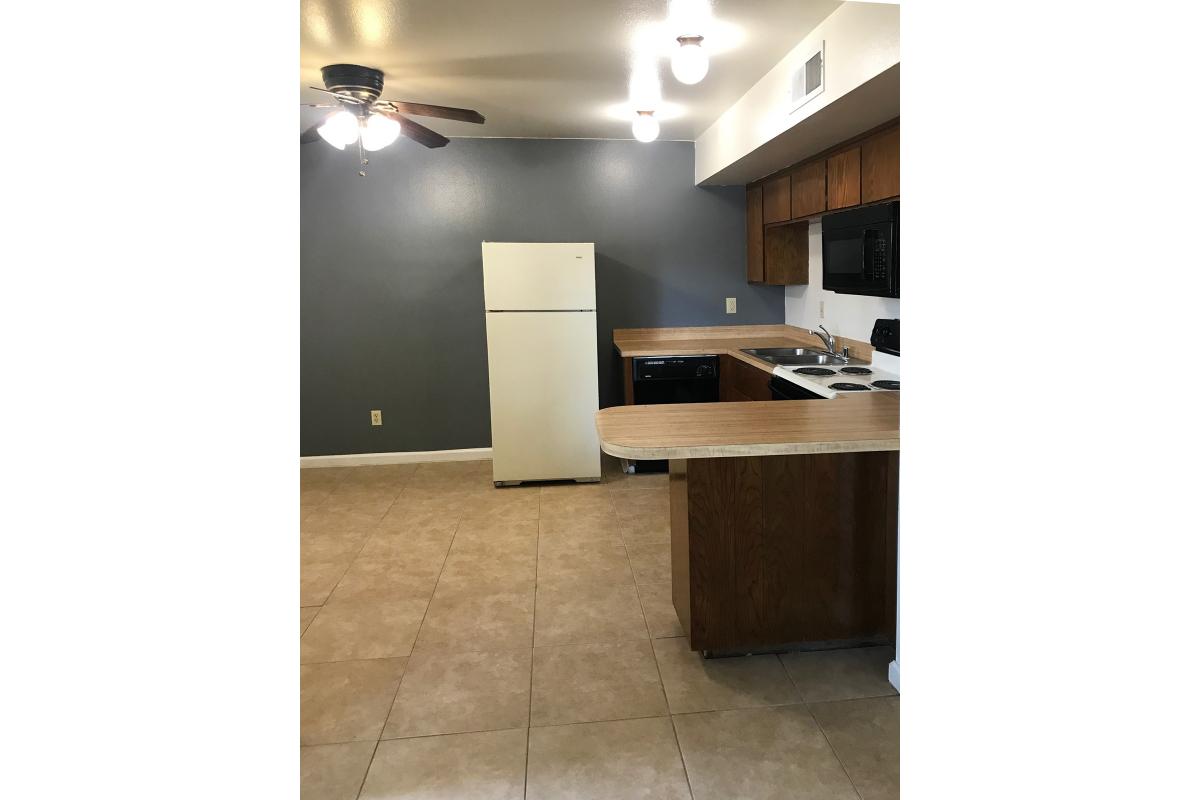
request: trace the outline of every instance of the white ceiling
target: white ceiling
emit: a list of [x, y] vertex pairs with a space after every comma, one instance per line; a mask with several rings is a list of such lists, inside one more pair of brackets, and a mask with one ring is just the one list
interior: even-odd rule
[[[668, 56], [676, 33], [654, 27], [667, 18], [668, 0], [301, 0], [301, 103], [325, 103], [325, 96], [306, 87], [321, 86], [320, 67], [345, 61], [379, 68], [386, 74], [383, 98], [473, 108], [488, 118], [485, 125], [421, 118], [423, 123], [448, 136], [584, 138], [632, 139], [626, 108], [635, 41], [655, 43]], [[673, 79], [667, 56], [657, 60], [662, 86], [661, 139], [693, 140], [841, 3], [835, 0], [713, 0], [713, 15], [717, 23], [704, 43], [711, 53], [709, 74], [701, 83], [688, 87]], [[320, 110], [301, 109], [301, 128], [319, 120]]]

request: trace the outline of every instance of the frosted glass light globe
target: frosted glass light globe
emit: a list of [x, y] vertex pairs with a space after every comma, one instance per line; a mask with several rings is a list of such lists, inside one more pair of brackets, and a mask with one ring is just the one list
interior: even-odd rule
[[400, 123], [386, 116], [379, 114], [372, 114], [367, 120], [362, 129], [362, 143], [365, 150], [374, 152], [381, 149], [393, 143], [401, 133]]
[[652, 112], [639, 111], [632, 124], [632, 130], [633, 134], [638, 141], [645, 142], [649, 142], [653, 141], [658, 137], [660, 130], [659, 122], [655, 119]]
[[709, 66], [708, 54], [701, 47], [702, 37], [679, 37], [680, 48], [673, 55], [671, 61], [672, 72], [678, 81], [690, 85], [698, 83], [706, 76]]
[[335, 113], [318, 128], [317, 132], [327, 142], [340, 150], [358, 139], [358, 122], [355, 116], [346, 110]]

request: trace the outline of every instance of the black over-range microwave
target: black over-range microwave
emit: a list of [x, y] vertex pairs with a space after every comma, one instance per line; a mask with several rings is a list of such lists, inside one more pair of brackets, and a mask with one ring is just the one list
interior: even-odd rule
[[821, 220], [822, 230], [823, 288], [837, 293], [900, 298], [899, 219], [899, 201], [886, 203], [825, 215]]

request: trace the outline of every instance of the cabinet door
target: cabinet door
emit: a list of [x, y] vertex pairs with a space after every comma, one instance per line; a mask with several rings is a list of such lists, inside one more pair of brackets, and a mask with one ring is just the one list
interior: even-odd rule
[[791, 218], [790, 177], [786, 175], [768, 181], [763, 184], [763, 219], [765, 223], [785, 222]]
[[862, 202], [867, 203], [900, 196], [900, 135], [899, 126], [878, 134], [863, 142], [861, 152], [861, 170]]
[[861, 160], [861, 148], [855, 147], [827, 158], [828, 201], [827, 205], [829, 211], [861, 204], [860, 176]]
[[799, 219], [826, 211], [826, 165], [824, 159], [800, 167], [791, 177], [791, 219]]
[[733, 391], [750, 400], [772, 400], [769, 384], [772, 374], [738, 359], [732, 359], [733, 373]]
[[764, 282], [771, 285], [793, 285], [808, 284], [809, 277], [808, 221], [798, 221], [783, 225], [777, 225], [766, 228], [764, 234]]
[[749, 187], [747, 191], [747, 281], [753, 283], [761, 283], [764, 277], [763, 254], [763, 197], [761, 185]]

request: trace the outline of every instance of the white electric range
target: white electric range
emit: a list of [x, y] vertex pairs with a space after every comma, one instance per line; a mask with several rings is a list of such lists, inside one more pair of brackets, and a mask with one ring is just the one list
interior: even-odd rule
[[803, 367], [775, 366], [772, 374], [825, 398], [834, 398], [842, 394], [876, 392], [898, 392], [900, 379], [900, 357], [874, 350], [870, 364], [820, 367]]

